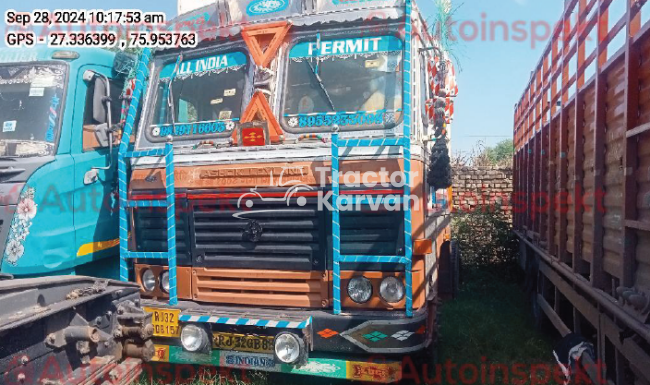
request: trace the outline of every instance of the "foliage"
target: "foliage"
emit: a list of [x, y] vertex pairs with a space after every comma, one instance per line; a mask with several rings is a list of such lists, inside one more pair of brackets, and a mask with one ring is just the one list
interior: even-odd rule
[[514, 154], [514, 144], [512, 139], [508, 139], [502, 141], [498, 143], [493, 147], [489, 147], [485, 149], [486, 156], [490, 163], [495, 166], [500, 166], [507, 165], [512, 163], [512, 158]]
[[456, 213], [452, 221], [452, 232], [458, 243], [461, 255], [461, 263], [463, 268], [476, 269], [497, 273], [503, 279], [514, 281], [518, 279], [521, 274], [517, 264], [518, 242], [512, 231], [511, 223], [507, 219], [504, 212], [497, 206], [478, 209], [472, 212]]
[[483, 141], [478, 141], [470, 151], [453, 153], [452, 164], [456, 166], [493, 167], [499, 167], [512, 168], [512, 158], [514, 154], [514, 145], [512, 139], [507, 139], [498, 143], [493, 147], [486, 146]]

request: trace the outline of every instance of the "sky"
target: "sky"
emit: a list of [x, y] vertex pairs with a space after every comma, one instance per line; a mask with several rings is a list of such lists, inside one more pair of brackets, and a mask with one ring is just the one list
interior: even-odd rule
[[[468, 153], [484, 145], [490, 146], [512, 137], [514, 106], [522, 95], [531, 73], [538, 61], [547, 43], [549, 31], [561, 15], [564, 0], [452, 0], [452, 19], [455, 23], [451, 30], [456, 41], [450, 48], [456, 60], [459, 95], [456, 99], [454, 120], [452, 127], [452, 151]], [[113, 0], [109, 2], [94, 0], [3, 0], [0, 5], [0, 15], [4, 15], [6, 10], [29, 11], [36, 9], [73, 9], [77, 8], [92, 9], [124, 9], [137, 8], [146, 11], [163, 11], [170, 18], [176, 15], [177, 0]], [[434, 14], [434, 0], [416, 0], [421, 10], [427, 18]], [[0, 32], [4, 37], [4, 21], [0, 26]], [[481, 25], [485, 25], [485, 39], [481, 32]]]

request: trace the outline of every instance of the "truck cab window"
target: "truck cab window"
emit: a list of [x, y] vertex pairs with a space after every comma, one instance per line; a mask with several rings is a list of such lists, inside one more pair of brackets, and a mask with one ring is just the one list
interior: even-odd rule
[[[247, 56], [240, 51], [182, 61], [174, 74], [176, 63], [172, 62], [162, 68], [159, 75], [160, 79], [155, 98], [155, 102], [150, 118], [151, 123], [144, 131], [145, 137], [150, 143], [163, 142], [167, 136], [172, 135], [177, 140], [194, 140], [206, 137], [227, 137], [241, 115], [248, 69]], [[173, 115], [170, 106], [170, 99], [173, 104]]]
[[287, 80], [283, 108], [283, 124], [285, 129], [291, 132], [328, 132], [335, 123], [343, 130], [380, 129], [391, 129], [401, 120], [402, 110], [402, 43], [396, 36], [379, 36], [336, 40], [324, 40], [312, 39], [300, 42], [292, 47], [287, 70]]
[[[85, 151], [103, 148], [97, 139], [95, 132], [99, 122], [94, 119], [93, 114], [93, 100], [95, 89], [95, 82], [91, 81], [88, 85], [85, 102], [83, 121], [83, 150]], [[111, 119], [113, 124], [120, 123], [122, 102], [120, 98], [124, 84], [124, 78], [109, 79], [110, 85], [111, 107]], [[119, 135], [114, 135], [114, 144], [119, 143]]]
[[0, 68], [0, 116], [2, 117], [0, 137], [0, 157], [30, 157], [52, 155], [56, 144], [62, 111], [63, 96], [66, 73], [66, 69], [63, 65], [47, 64], [2, 64]]

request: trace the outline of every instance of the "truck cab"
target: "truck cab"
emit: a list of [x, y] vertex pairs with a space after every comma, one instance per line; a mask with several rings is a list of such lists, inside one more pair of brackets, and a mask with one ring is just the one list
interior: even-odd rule
[[[434, 161], [434, 141], [447, 148], [445, 101], [434, 112], [440, 89], [450, 88], [440, 62], [449, 62], [427, 30], [426, 23], [410, 0], [374, 2], [230, 0], [217, 2], [178, 17], [171, 25], [177, 30], [198, 31], [198, 47], [155, 52], [148, 66], [144, 57], [120, 148], [120, 187], [122, 279], [136, 280], [153, 318], [157, 361], [202, 364], [382, 382], [397, 381], [401, 376], [401, 357], [424, 349], [434, 341], [439, 262], [449, 247], [449, 211], [433, 209], [431, 197], [448, 193], [427, 176]], [[142, 100], [142, 114], [133, 133], [137, 99]], [[382, 363], [372, 362], [375, 354], [390, 354], [395, 358]]]
[[109, 142], [110, 132], [120, 120], [125, 75], [116, 71], [115, 63], [128, 64], [128, 58], [120, 54], [118, 63], [114, 53], [101, 49], [5, 49], [0, 52], [0, 190], [2, 209], [0, 213], [0, 242], [3, 246], [1, 271], [18, 277], [71, 274], [117, 277], [117, 221], [115, 152]]

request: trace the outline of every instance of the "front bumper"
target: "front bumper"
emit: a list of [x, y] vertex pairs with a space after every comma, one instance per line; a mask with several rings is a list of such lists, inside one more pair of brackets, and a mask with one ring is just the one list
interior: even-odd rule
[[151, 361], [158, 362], [166, 362], [176, 364], [211, 365], [225, 368], [299, 374], [331, 378], [382, 383], [392, 383], [402, 380], [402, 362], [395, 360], [349, 359], [326, 357], [310, 357], [300, 368], [292, 365], [277, 363], [272, 355], [220, 350], [212, 350], [210, 354], [189, 353], [179, 346], [155, 344], [156, 354]]
[[[377, 355], [403, 355], [423, 349], [430, 341], [432, 324], [426, 307], [417, 312], [409, 319], [403, 311], [359, 312], [337, 315], [325, 310], [275, 310], [203, 305], [192, 302], [181, 302], [173, 308], [164, 302], [143, 299], [143, 306], [150, 308], [179, 310], [178, 323], [180, 327], [189, 323], [202, 324], [213, 332], [274, 336], [283, 331], [287, 331], [300, 335], [308, 347], [308, 359], [305, 365], [297, 367], [276, 362], [272, 354], [256, 353], [213, 349], [209, 353], [192, 353], [182, 350], [179, 337], [153, 336], [157, 349], [157, 360], [165, 362], [204, 364], [236, 368], [316, 375], [335, 378], [344, 378], [377, 382], [392, 382], [401, 379], [401, 364], [398, 358], [392, 361], [378, 360]], [[357, 360], [349, 357], [364, 357]], [[331, 358], [318, 358], [327, 356]]]

